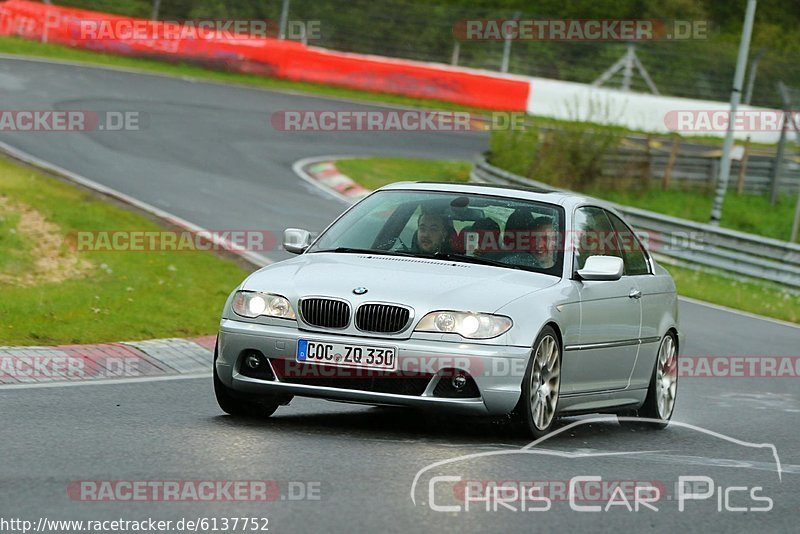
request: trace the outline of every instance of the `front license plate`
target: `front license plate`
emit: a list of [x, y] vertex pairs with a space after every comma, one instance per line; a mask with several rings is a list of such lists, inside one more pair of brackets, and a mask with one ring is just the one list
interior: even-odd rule
[[298, 341], [296, 358], [298, 362], [333, 365], [338, 366], [392, 371], [396, 369], [396, 349], [392, 347], [378, 347], [346, 344], [300, 339]]

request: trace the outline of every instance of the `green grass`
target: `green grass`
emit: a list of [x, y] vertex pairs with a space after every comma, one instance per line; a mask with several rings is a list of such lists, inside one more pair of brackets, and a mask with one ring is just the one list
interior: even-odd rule
[[[248, 274], [245, 270], [232, 262], [207, 252], [167, 252], [80, 251], [71, 253], [90, 262], [92, 268], [82, 277], [18, 288], [14, 283], [0, 283], [0, 345], [44, 345], [70, 343], [91, 343], [177, 336], [181, 337], [212, 334], [216, 331], [221, 310], [227, 296]], [[163, 229], [147, 218], [111, 204], [85, 191], [0, 158], [0, 193], [6, 205], [25, 205], [40, 213], [50, 223], [56, 224], [62, 237], [81, 230], [156, 230]], [[0, 206], [0, 213], [9, 212], [0, 223], [0, 275], [13, 276], [35, 262], [30, 253], [31, 243], [24, 243], [24, 236], [7, 232], [18, 223], [18, 212]], [[62, 245], [58, 254], [69, 254], [68, 245]]]
[[679, 294], [685, 296], [728, 307], [800, 324], [800, 299], [796, 293], [792, 293], [776, 285], [764, 282], [736, 279], [701, 271], [670, 265], [665, 265], [675, 281]]
[[[716, 304], [800, 324], [800, 298], [777, 285], [765, 282], [736, 279], [720, 274], [669, 265], [665, 265], [675, 280], [679, 294]], [[340, 171], [365, 187], [372, 189], [392, 182], [409, 180], [466, 181], [471, 164], [463, 161], [439, 161], [396, 158], [362, 158], [360, 159], [338, 160], [336, 164]], [[710, 212], [710, 202], [707, 208], [701, 201], [689, 202], [681, 195], [665, 195], [666, 202], [680, 217], [692, 212], [699, 217]], [[652, 190], [651, 195], [639, 196], [632, 194], [625, 196], [620, 195], [609, 199], [629, 205], [637, 201], [649, 210], [654, 207], [647, 202], [654, 202], [661, 192]], [[743, 210], [741, 204], [746, 198], [732, 196], [726, 204], [726, 217]], [[768, 212], [760, 216], [766, 218], [773, 217]], [[741, 219], [746, 222], [748, 215], [742, 214]], [[641, 198], [649, 199], [653, 198], [644, 203]]]
[[9, 207], [5, 207], [0, 203], [0, 273], [17, 273], [22, 272], [29, 268], [32, 263], [32, 259], [29, 254], [29, 248], [27, 244], [16, 231], [20, 216], [19, 212]]
[[338, 169], [344, 174], [350, 177], [367, 189], [374, 190], [390, 183], [401, 181], [445, 181], [464, 182], [468, 181], [472, 164], [465, 161], [452, 161], [375, 157], [354, 159], [338, 160], [336, 164]]
[[[770, 205], [768, 195], [760, 195], [727, 193], [723, 207], [722, 227], [785, 241], [789, 241], [797, 196], [788, 194], [781, 195], [775, 207]], [[708, 222], [714, 197], [713, 194], [700, 191], [686, 191], [675, 189], [664, 191], [657, 188], [641, 191], [595, 187], [585, 191], [587, 194], [623, 205], [635, 207], [703, 223]]]

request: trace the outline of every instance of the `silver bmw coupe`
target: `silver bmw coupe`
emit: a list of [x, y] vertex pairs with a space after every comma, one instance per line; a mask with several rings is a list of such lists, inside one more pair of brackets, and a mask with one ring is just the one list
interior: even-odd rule
[[548, 434], [558, 417], [597, 412], [635, 416], [657, 428], [667, 427], [676, 401], [679, 330], [676, 288], [668, 272], [656, 263], [635, 233], [614, 209], [585, 196], [474, 184], [402, 183], [383, 187], [351, 207], [318, 236], [297, 228], [285, 230], [284, 248], [298, 257], [267, 266], [249, 276], [230, 296], [223, 311], [214, 362], [214, 393], [222, 410], [232, 415], [269, 416], [296, 396], [369, 404], [512, 417], [530, 437]]

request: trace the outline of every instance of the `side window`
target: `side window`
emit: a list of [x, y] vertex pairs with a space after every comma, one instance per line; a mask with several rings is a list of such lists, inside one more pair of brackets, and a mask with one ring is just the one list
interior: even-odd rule
[[622, 257], [614, 235], [613, 227], [604, 210], [593, 207], [581, 207], [575, 213], [575, 270], [582, 269], [588, 257], [598, 255], [602, 255]]
[[625, 266], [625, 275], [640, 275], [649, 274], [649, 267], [645, 253], [638, 239], [630, 228], [618, 217], [612, 213], [606, 212], [611, 221], [622, 253]]

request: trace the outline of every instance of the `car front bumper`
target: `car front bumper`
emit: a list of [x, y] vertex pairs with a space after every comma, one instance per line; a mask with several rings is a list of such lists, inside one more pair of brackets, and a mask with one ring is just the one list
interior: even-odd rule
[[[513, 410], [520, 396], [522, 379], [531, 351], [530, 347], [520, 347], [444, 341], [435, 339], [408, 339], [368, 338], [326, 333], [301, 331], [294, 327], [267, 325], [223, 319], [220, 326], [216, 372], [223, 384], [237, 392], [278, 396], [302, 396], [379, 405], [395, 405], [479, 415], [503, 415]], [[258, 351], [274, 365], [295, 366], [297, 342], [301, 338], [357, 345], [397, 347], [398, 369], [424, 371], [432, 375], [422, 394], [398, 394], [340, 387], [332, 380], [326, 382], [334, 387], [287, 382], [278, 372], [274, 379], [260, 379], [243, 375], [240, 371], [240, 360], [246, 351]], [[452, 398], [439, 396], [435, 391], [439, 380], [450, 380], [441, 373], [453, 368], [467, 371], [477, 385], [478, 395], [467, 398]]]

